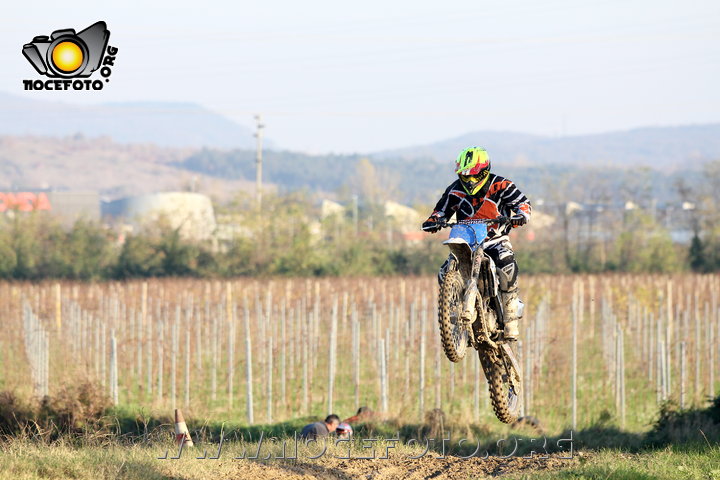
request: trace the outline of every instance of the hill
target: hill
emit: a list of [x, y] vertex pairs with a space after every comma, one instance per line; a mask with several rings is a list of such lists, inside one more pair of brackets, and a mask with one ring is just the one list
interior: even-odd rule
[[164, 148], [148, 144], [119, 144], [106, 137], [86, 138], [79, 134], [69, 137], [60, 138], [23, 136], [0, 136], [0, 191], [48, 188], [55, 190], [96, 191], [107, 199], [153, 192], [194, 189], [201, 190], [219, 198], [227, 198], [240, 190], [250, 190], [252, 184], [241, 179], [227, 179], [189, 171], [175, 164], [193, 154], [194, 149]]
[[80, 133], [88, 137], [107, 136], [120, 143], [150, 143], [166, 147], [198, 147], [207, 146], [217, 148], [250, 148], [254, 146], [253, 131], [203, 107], [192, 103], [148, 102], [120, 103], [86, 106], [39, 100], [33, 100], [0, 92], [0, 110], [5, 114], [0, 117], [0, 135], [28, 135], [62, 137]]
[[[218, 149], [169, 148], [148, 144], [122, 144], [105, 137], [88, 138], [78, 134], [69, 137], [0, 136], [0, 189], [38, 189], [97, 191], [107, 199], [153, 192], [192, 189], [225, 200], [241, 191], [254, 192], [255, 152], [247, 149], [224, 150]], [[353, 193], [411, 203], [434, 201], [454, 177], [451, 162], [397, 157], [390, 161], [386, 158], [364, 160], [359, 155], [312, 155], [289, 151], [267, 150], [264, 156], [264, 186], [283, 191], [306, 190], [320, 196], [348, 195]], [[587, 195], [608, 197], [620, 192], [623, 200], [638, 201], [637, 194], [649, 201], [645, 193], [668, 202], [676, 195], [674, 184], [678, 177], [667, 170], [628, 168], [611, 164], [589, 167], [555, 163], [526, 165], [500, 162], [495, 163], [497, 172], [512, 179], [534, 198], [583, 200]], [[681, 177], [690, 183], [699, 176], [698, 169], [691, 169]]]
[[689, 165], [696, 166], [707, 160], [720, 159], [720, 124], [669, 127], [652, 127], [590, 135], [582, 135], [563, 137], [547, 137], [507, 132], [485, 131], [472, 132], [450, 139], [413, 147], [377, 152], [371, 157], [379, 159], [407, 158], [405, 159], [422, 158], [440, 162], [446, 162], [455, 158], [460, 151], [470, 145], [479, 145], [487, 147], [492, 157], [510, 166], [557, 164], [596, 167], [606, 165], [625, 167], [645, 166], [660, 169], [685, 167]]

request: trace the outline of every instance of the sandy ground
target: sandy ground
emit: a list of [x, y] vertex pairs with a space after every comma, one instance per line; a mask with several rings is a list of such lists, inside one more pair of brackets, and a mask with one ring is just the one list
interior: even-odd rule
[[[494, 477], [512, 473], [532, 473], [532, 471], [564, 468], [576, 465], [578, 461], [578, 456], [571, 460], [552, 455], [546, 459], [537, 457], [528, 459], [520, 457], [505, 458], [491, 457], [486, 459], [477, 457], [468, 459], [456, 457], [437, 458], [433, 454], [415, 460], [402, 455], [396, 455], [386, 459], [341, 459], [325, 457], [316, 460], [306, 459], [265, 462], [246, 460], [215, 460], [226, 464], [218, 469], [224, 473], [223, 478], [250, 479], [303, 479], [316, 478], [381, 480], [402, 479], [461, 479]], [[167, 465], [171, 469], [159, 468], [171, 475], [178, 475], [177, 470]], [[191, 479], [199, 472], [186, 471], [185, 474]], [[192, 464], [184, 466], [192, 468]]]

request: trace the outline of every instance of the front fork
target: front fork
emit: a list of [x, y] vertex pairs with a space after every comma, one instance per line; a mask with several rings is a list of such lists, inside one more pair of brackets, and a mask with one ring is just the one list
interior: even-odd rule
[[478, 279], [483, 257], [481, 251], [474, 251], [472, 257], [472, 266], [470, 276], [466, 284], [463, 305], [463, 309], [461, 315], [461, 319], [468, 324], [472, 324], [476, 320], [478, 312], [476, 306], [477, 299], [481, 295], [478, 288]]
[[442, 264], [438, 273], [438, 285], [441, 286], [444, 280], [444, 278], [447, 272], [454, 268], [457, 268], [458, 260], [456, 256], [451, 252], [445, 262]]
[[[476, 266], [475, 255], [473, 257], [473, 264], [470, 276], [466, 283], [464, 290], [463, 303], [460, 315], [461, 320], [469, 325], [473, 323], [477, 317], [477, 311], [475, 307], [475, 303], [479, 295], [479, 291], [477, 285], [477, 275], [478, 267]], [[438, 273], [438, 284], [441, 286], [448, 271], [458, 267], [459, 260], [452, 251], [441, 267]]]
[[477, 312], [476, 303], [479, 293], [477, 285], [477, 281], [475, 278], [471, 277], [468, 281], [465, 288], [465, 293], [463, 303], [463, 309], [461, 315], [461, 319], [468, 324], [472, 324], [477, 318]]

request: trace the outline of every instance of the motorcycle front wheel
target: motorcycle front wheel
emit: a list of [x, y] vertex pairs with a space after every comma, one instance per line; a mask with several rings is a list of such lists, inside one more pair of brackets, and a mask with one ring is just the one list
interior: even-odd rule
[[468, 344], [468, 331], [461, 318], [461, 313], [463, 306], [463, 283], [461, 275], [457, 270], [451, 269], [444, 276], [440, 286], [438, 308], [438, 319], [442, 345], [447, 358], [453, 362], [458, 362], [465, 357]]

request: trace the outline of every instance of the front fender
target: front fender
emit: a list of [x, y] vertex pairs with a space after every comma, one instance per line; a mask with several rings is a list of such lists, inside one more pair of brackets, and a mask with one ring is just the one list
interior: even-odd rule
[[457, 259], [458, 269], [463, 277], [463, 281], [467, 281], [470, 276], [472, 257], [472, 251], [470, 246], [467, 242], [460, 238], [451, 238], [442, 243], [449, 247], [451, 254]]

